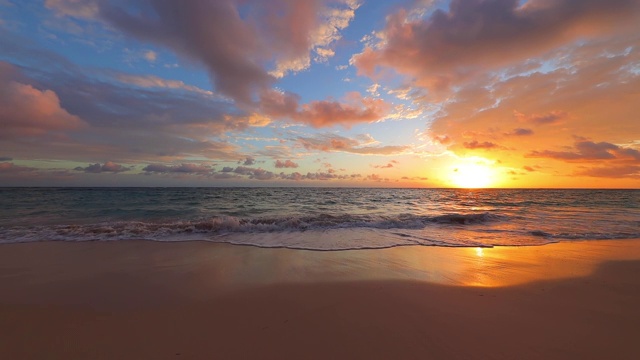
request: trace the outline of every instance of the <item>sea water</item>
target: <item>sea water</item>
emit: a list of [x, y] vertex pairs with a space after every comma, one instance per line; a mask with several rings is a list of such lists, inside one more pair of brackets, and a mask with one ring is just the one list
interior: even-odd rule
[[313, 250], [335, 250], [381, 248], [410, 245], [437, 246], [471, 246], [475, 247], [540, 245], [561, 241], [572, 241], [640, 238], [640, 190], [561, 190], [471, 189], [384, 189], [362, 188], [0, 188], [0, 243], [44, 241], [123, 241], [143, 239], [157, 241], [190, 241], [197, 240], [268, 247], [282, 247]]

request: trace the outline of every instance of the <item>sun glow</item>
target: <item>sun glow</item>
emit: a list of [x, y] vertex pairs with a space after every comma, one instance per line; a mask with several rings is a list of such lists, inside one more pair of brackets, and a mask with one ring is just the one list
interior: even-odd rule
[[491, 168], [481, 163], [465, 163], [457, 166], [453, 169], [453, 173], [451, 176], [451, 181], [454, 186], [464, 188], [481, 188], [490, 187], [495, 181], [493, 172]]

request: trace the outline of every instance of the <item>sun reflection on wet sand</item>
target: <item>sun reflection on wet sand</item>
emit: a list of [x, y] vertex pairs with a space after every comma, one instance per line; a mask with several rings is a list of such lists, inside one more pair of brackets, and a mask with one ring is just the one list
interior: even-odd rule
[[[597, 266], [606, 261], [640, 259], [640, 240], [632, 240], [581, 242], [577, 243], [563, 243], [534, 247], [455, 248], [413, 246], [374, 250], [359, 250], [331, 252], [306, 251], [283, 249], [258, 249], [250, 247], [237, 247], [226, 245], [214, 245], [209, 249], [216, 254], [217, 267], [224, 267], [228, 283], [259, 284], [324, 282], [393, 280], [407, 280], [459, 286], [497, 287], [514, 285], [548, 279], [560, 279], [584, 276], [592, 273]], [[234, 257], [220, 256], [221, 252], [233, 251]]]
[[[380, 250], [365, 250], [341, 252], [297, 252], [293, 250], [282, 250], [277, 262], [280, 270], [278, 274], [272, 273], [272, 279], [286, 282], [372, 280], [414, 280], [448, 285], [492, 287], [508, 286], [549, 279], [560, 279], [584, 276], [593, 272], [597, 266], [606, 261], [640, 259], [640, 240], [623, 240], [554, 244], [536, 247], [453, 248], [427, 247], [402, 247]], [[295, 270], [306, 269], [303, 276], [294, 275], [300, 273]], [[296, 269], [289, 268], [292, 262], [297, 264]]]
[[[196, 297], [260, 286], [279, 284], [332, 283], [355, 281], [414, 281], [455, 286], [488, 287], [503, 287], [544, 280], [575, 278], [591, 274], [601, 264], [607, 261], [640, 259], [640, 239], [628, 240], [561, 243], [535, 247], [456, 248], [412, 246], [384, 249], [323, 252], [285, 249], [271, 249], [202, 242], [176, 243], [161, 243], [144, 241], [75, 243], [49, 242], [26, 244], [4, 245], [0, 257], [8, 282], [12, 279], [11, 275], [24, 275], [41, 285], [38, 291], [45, 291], [47, 287], [58, 287], [60, 282], [96, 278], [105, 274], [118, 275], [122, 278], [151, 279], [162, 278], [166, 283], [177, 282], [183, 284], [187, 290], [180, 296]], [[178, 296], [167, 289], [166, 299]], [[163, 289], [163, 283], [152, 283], [153, 288]]]

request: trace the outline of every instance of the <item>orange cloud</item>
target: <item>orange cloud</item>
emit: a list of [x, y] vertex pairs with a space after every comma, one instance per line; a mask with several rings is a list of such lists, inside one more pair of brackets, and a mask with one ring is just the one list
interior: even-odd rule
[[534, 131], [530, 129], [524, 128], [517, 128], [515, 129], [514, 129], [510, 132], [503, 134], [506, 136], [526, 136], [533, 135], [534, 133]]
[[545, 114], [536, 114], [526, 115], [517, 111], [514, 111], [514, 115], [519, 121], [532, 123], [540, 125], [549, 124], [556, 124], [567, 117], [569, 113], [562, 111], [555, 110]]
[[635, 178], [640, 179], [640, 166], [634, 165], [627, 165], [625, 166], [618, 166], [600, 167], [590, 168], [582, 170], [576, 172], [576, 175], [593, 177], [610, 178], [616, 179], [621, 178]]
[[484, 141], [486, 142], [480, 142], [476, 140], [474, 140], [470, 142], [465, 142], [464, 141], [463, 146], [468, 149], [486, 149], [484, 150], [490, 149], [499, 148], [499, 145], [492, 142]]
[[630, 160], [636, 162], [640, 162], [640, 151], [632, 148], [627, 148], [606, 142], [602, 142], [596, 143], [591, 141], [583, 140], [575, 143], [575, 151], [553, 151], [549, 150], [537, 151], [533, 151], [526, 156], [536, 158], [549, 158], [567, 161], [580, 161], [603, 160]]
[[[525, 166], [529, 157], [564, 161], [556, 163], [552, 161], [541, 163], [529, 181], [548, 186], [582, 186], [588, 173], [576, 165], [583, 162], [613, 161], [617, 167], [623, 162], [637, 161], [631, 154], [637, 147], [622, 144], [634, 144], [640, 131], [640, 124], [637, 120], [639, 97], [640, 74], [634, 64], [640, 63], [640, 53], [633, 51], [640, 39], [637, 32], [631, 31], [626, 34], [588, 41], [559, 49], [553, 54], [540, 54], [540, 59], [527, 60], [513, 68], [506, 68], [505, 71], [515, 71], [509, 75], [489, 73], [463, 86], [446, 101], [427, 132], [451, 140], [446, 145], [451, 152], [468, 154], [479, 150], [466, 149], [462, 141], [482, 143], [498, 143], [504, 148], [491, 154], [501, 160], [504, 167], [519, 168]], [[523, 65], [553, 58], [557, 67], [532, 70]], [[583, 138], [561, 147], [564, 142], [578, 133], [588, 138], [597, 138], [610, 145], [586, 142], [576, 146], [576, 142], [588, 141]], [[608, 181], [606, 186], [635, 186], [626, 179], [616, 182]], [[558, 175], [568, 175], [568, 179], [559, 179]], [[622, 149], [611, 147], [628, 148], [626, 156]], [[474, 134], [470, 139], [465, 137], [469, 134]]]

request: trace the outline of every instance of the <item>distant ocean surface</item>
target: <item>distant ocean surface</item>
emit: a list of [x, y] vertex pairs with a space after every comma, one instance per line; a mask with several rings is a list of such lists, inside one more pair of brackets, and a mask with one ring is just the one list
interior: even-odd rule
[[285, 188], [0, 188], [0, 243], [47, 241], [123, 241], [141, 239], [160, 241], [189, 241], [196, 240], [257, 246], [317, 250], [365, 249], [412, 245], [462, 247], [518, 246], [537, 245], [565, 241], [640, 238], [640, 190], [523, 190], [501, 189], [473, 190], [457, 189]]

